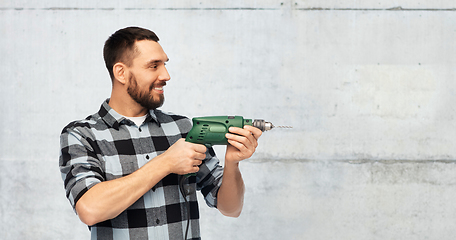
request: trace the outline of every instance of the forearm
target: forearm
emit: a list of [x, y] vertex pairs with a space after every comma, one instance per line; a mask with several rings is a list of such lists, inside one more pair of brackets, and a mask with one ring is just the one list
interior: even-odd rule
[[245, 188], [241, 173], [239, 169], [239, 163], [235, 163], [229, 164], [226, 163], [225, 165], [222, 183], [217, 195], [217, 207], [222, 214], [226, 216], [234, 217], [238, 217], [242, 211], [244, 199]]
[[114, 180], [102, 182], [97, 184], [87, 191], [79, 200], [76, 204], [76, 210], [82, 222], [90, 226], [103, 221], [114, 218], [117, 216], [130, 206], [154, 186], [169, 173], [162, 163], [161, 159], [158, 156], [157, 158], [148, 163], [130, 175]]

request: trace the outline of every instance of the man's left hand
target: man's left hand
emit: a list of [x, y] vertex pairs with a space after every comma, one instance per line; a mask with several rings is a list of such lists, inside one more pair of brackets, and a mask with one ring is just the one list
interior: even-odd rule
[[258, 128], [251, 126], [247, 125], [243, 128], [231, 127], [226, 135], [229, 144], [226, 151], [225, 160], [226, 163], [237, 163], [243, 160], [251, 157], [255, 151], [258, 144], [257, 139], [262, 135], [262, 131]]

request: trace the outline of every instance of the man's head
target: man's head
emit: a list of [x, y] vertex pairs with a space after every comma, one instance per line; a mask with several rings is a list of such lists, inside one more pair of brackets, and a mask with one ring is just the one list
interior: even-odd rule
[[104, 52], [105, 62], [113, 82], [113, 91], [124, 96], [121, 98], [129, 98], [144, 108], [153, 109], [160, 107], [164, 101], [163, 88], [170, 77], [164, 64], [169, 60], [167, 56], [158, 42], [158, 38], [152, 31], [136, 27], [130, 27], [116, 31], [105, 43]]
[[139, 53], [135, 45], [136, 41], [145, 40], [149, 40], [153, 41], [158, 42], [159, 40], [158, 36], [153, 32], [147, 29], [142, 28], [138, 27], [126, 27], [128, 28], [121, 29], [117, 31], [109, 37], [104, 46], [103, 53], [105, 64], [109, 72], [111, 79], [114, 80], [113, 67], [117, 62], [121, 62], [128, 66], [131, 66], [133, 58]]

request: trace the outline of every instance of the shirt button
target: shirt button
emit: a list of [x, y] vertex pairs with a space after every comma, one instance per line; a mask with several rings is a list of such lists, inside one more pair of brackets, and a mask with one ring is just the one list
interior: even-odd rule
[[142, 132], [141, 128], [139, 128], [139, 132]]
[[149, 160], [149, 155], [146, 155], [146, 159]]
[[158, 219], [156, 219], [156, 224], [159, 224], [160, 222], [160, 220]]

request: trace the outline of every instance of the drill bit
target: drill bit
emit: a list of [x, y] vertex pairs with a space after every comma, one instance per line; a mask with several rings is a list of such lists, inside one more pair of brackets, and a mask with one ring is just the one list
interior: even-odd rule
[[293, 128], [290, 126], [275, 126], [270, 122], [264, 121], [266, 120], [259, 119], [255, 119], [253, 122], [253, 126], [258, 128], [262, 130], [263, 132], [266, 131], [270, 130], [274, 128]]
[[288, 128], [286, 129], [290, 128], [294, 128], [291, 126], [273, 126], [273, 128]]

